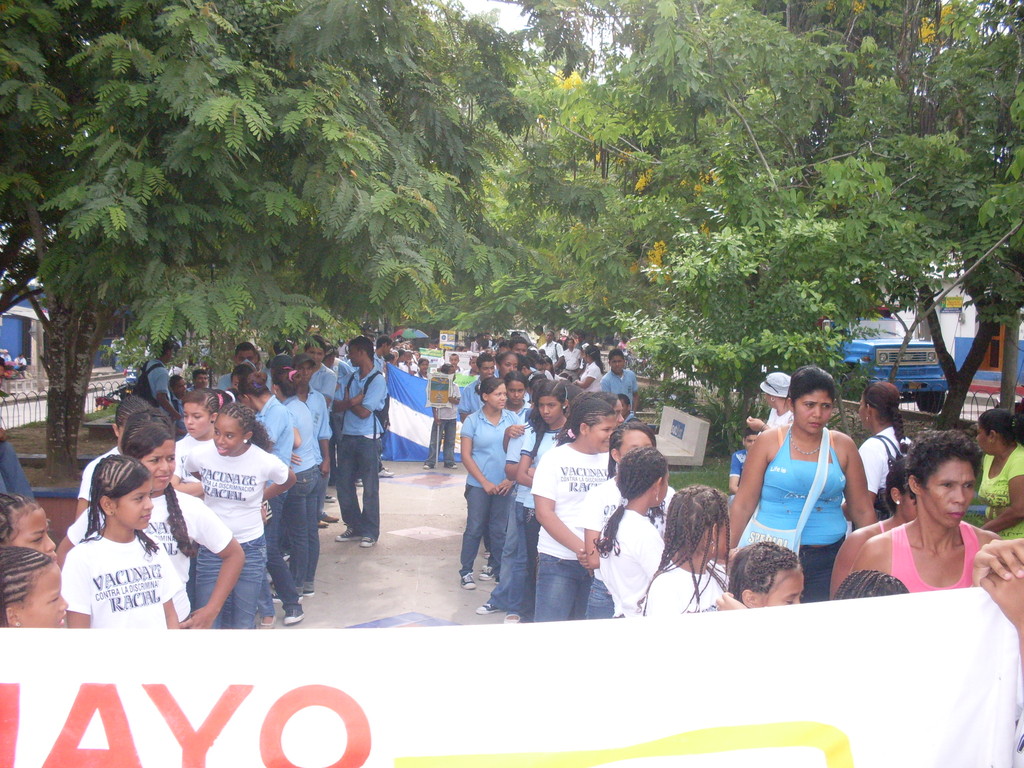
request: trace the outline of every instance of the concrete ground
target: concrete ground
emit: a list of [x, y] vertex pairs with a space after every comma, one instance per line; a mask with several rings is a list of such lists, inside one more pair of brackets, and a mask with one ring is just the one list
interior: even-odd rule
[[[357, 542], [337, 543], [334, 538], [346, 529], [342, 522], [320, 530], [321, 551], [315, 586], [316, 594], [303, 600], [305, 621], [293, 627], [282, 627], [280, 605], [276, 627], [278, 631], [307, 628], [343, 628], [409, 613], [419, 613], [439, 620], [461, 624], [501, 624], [505, 613], [477, 616], [474, 609], [486, 602], [495, 583], [478, 581], [476, 590], [462, 590], [458, 576], [461, 539], [466, 519], [466, 503], [463, 495], [466, 474], [460, 463], [456, 469], [423, 470], [420, 463], [384, 462], [396, 477], [380, 479], [381, 535], [375, 547], [363, 549]], [[341, 516], [336, 502], [325, 506], [329, 514]], [[486, 562], [478, 555], [477, 572]]]

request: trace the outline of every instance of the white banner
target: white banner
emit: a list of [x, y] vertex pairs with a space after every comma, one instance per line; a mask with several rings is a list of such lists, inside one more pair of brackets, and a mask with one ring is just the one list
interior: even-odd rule
[[408, 629], [153, 632], [5, 630], [0, 691], [0, 765], [37, 768], [208, 766], [214, 768], [313, 766], [427, 768], [588, 768], [605, 764], [633, 768], [767, 766], [1002, 768], [1011, 764], [1020, 670], [1015, 633], [981, 589], [680, 617], [670, 621], [638, 620]]

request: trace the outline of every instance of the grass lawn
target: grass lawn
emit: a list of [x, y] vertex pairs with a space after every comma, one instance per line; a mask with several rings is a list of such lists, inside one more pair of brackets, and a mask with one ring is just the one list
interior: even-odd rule
[[717, 488], [728, 494], [728, 481], [730, 458], [726, 457], [706, 458], [703, 467], [688, 467], [681, 470], [670, 472], [670, 485], [677, 490], [690, 485], [702, 484]]

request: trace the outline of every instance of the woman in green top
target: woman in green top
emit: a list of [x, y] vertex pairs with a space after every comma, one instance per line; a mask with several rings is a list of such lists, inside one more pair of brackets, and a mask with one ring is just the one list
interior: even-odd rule
[[1003, 539], [1024, 538], [1024, 431], [1024, 416], [1016, 415], [1005, 409], [990, 409], [979, 416], [977, 442], [985, 453], [978, 494], [986, 504], [984, 529], [999, 533]]

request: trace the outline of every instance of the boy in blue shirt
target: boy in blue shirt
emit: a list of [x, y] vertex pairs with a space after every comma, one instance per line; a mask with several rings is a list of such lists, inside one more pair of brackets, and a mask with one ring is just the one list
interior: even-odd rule
[[[348, 529], [335, 540], [341, 542], [359, 540], [362, 548], [375, 546], [380, 533], [379, 484], [378, 472], [380, 437], [383, 428], [373, 412], [383, 408], [387, 394], [387, 386], [383, 375], [374, 368], [374, 345], [369, 339], [359, 336], [349, 342], [349, 357], [356, 369], [346, 382], [339, 385], [340, 392], [332, 404], [333, 412], [341, 416], [341, 431], [337, 489], [342, 518]], [[360, 507], [355, 485], [357, 477], [363, 479], [362, 510]]]
[[601, 380], [601, 391], [619, 395], [625, 395], [629, 397], [634, 410], [639, 409], [639, 387], [637, 378], [634, 372], [626, 368], [625, 356], [621, 349], [613, 349], [608, 354], [608, 364], [610, 369]]
[[737, 494], [741, 476], [747, 455], [748, 451], [753, 447], [759, 432], [747, 426], [744, 431], [743, 444], [744, 448], [732, 453], [729, 480], [729, 492], [731, 496]]

